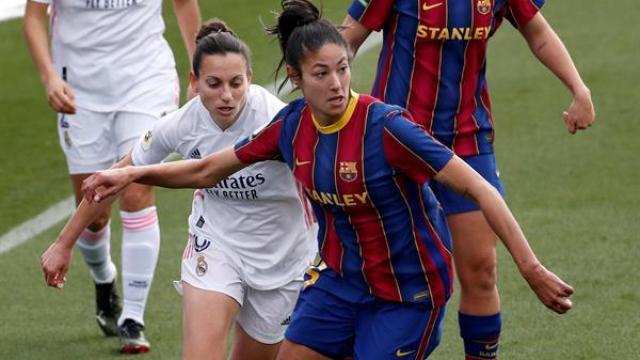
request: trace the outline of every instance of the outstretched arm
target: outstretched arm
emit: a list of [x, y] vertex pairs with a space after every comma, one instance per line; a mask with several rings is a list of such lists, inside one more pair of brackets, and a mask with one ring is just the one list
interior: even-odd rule
[[[56, 239], [41, 256], [41, 265], [47, 285], [58, 288], [62, 288], [65, 281], [65, 276], [70, 266], [73, 249], [73, 247], [83, 231], [97, 216], [108, 208], [116, 198], [112, 196], [109, 200], [99, 203], [91, 203], [83, 199], [65, 225]], [[111, 168], [120, 168], [132, 164], [130, 153], [117, 163]]]
[[542, 303], [550, 309], [561, 314], [571, 309], [572, 304], [569, 298], [573, 292], [573, 288], [543, 266], [535, 255], [517, 222], [497, 190], [487, 182], [461, 159], [455, 156], [436, 175], [433, 179], [450, 187], [459, 193], [468, 197], [478, 205], [492, 228], [502, 241], [510, 253], [522, 275], [536, 294]]
[[130, 183], [135, 182], [143, 184], [172, 188], [198, 188], [211, 187], [226, 177], [247, 166], [238, 159], [233, 148], [227, 148], [199, 160], [184, 160], [167, 163], [144, 166], [130, 166], [98, 172], [83, 181], [82, 190], [87, 200], [98, 202], [115, 195]]
[[592, 125], [595, 119], [595, 114], [590, 91], [581, 78], [568, 51], [558, 36], [541, 13], [537, 13], [520, 31], [535, 56], [558, 77], [573, 94], [573, 100], [568, 109], [563, 114], [563, 118], [570, 133], [575, 134], [577, 130], [585, 129]]
[[24, 32], [27, 44], [33, 60], [36, 65], [40, 75], [41, 80], [45, 89], [50, 107], [57, 112], [73, 114], [76, 110], [74, 96], [70, 87], [55, 69], [49, 49], [49, 40], [47, 28], [47, 5], [31, 1], [27, 1], [24, 19]]

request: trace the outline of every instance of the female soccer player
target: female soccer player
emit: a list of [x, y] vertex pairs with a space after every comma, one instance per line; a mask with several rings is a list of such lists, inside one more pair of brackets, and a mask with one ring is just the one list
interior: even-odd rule
[[[156, 122], [162, 114], [177, 109], [179, 85], [172, 52], [163, 36], [164, 26], [161, 12], [162, 0], [128, 1], [92, 0], [88, 1], [57, 0], [31, 0], [27, 3], [24, 26], [27, 42], [38, 69], [52, 109], [58, 113], [58, 130], [61, 146], [65, 154], [77, 204], [82, 197], [79, 191], [82, 181], [90, 174], [109, 167], [128, 152], [139, 136]], [[120, 315], [121, 305], [115, 287], [116, 268], [110, 258], [110, 209], [106, 208], [83, 232], [77, 245], [91, 271], [96, 286], [97, 322], [106, 336], [120, 335], [123, 352], [147, 351], [150, 345], [143, 335], [144, 321], [143, 316], [158, 256], [160, 235], [152, 187], [134, 185], [123, 192], [120, 202], [123, 229], [122, 252], [122, 276], [124, 295], [124, 306]], [[196, 0], [174, 0], [175, 13], [190, 57], [193, 53], [195, 36], [200, 22], [199, 6]], [[49, 33], [51, 37], [51, 51], [49, 47], [47, 25], [47, 7], [50, 11]]]
[[[372, 94], [388, 103], [406, 107], [418, 123], [425, 127], [433, 136], [452, 150], [502, 193], [503, 188], [499, 178], [493, 148], [494, 137], [493, 122], [485, 73], [488, 40], [499, 27], [505, 18], [520, 30], [536, 57], [561, 79], [573, 95], [573, 102], [562, 116], [571, 135], [592, 125], [595, 115], [589, 90], [582, 81], [565, 47], [539, 11], [544, 0], [423, 0], [419, 1], [399, 0], [353, 0], [343, 25], [342, 34], [355, 52], [371, 32], [383, 29], [384, 39]], [[480, 210], [473, 202], [434, 182], [433, 191], [444, 208], [453, 239], [456, 268], [461, 286], [459, 322], [466, 353], [471, 358], [492, 359], [496, 357], [501, 329], [500, 302], [496, 282], [496, 236]]]
[[[285, 164], [275, 161], [266, 161], [244, 169], [209, 187], [197, 190], [194, 194], [192, 212], [189, 219], [189, 240], [183, 255], [182, 280], [184, 295], [184, 359], [225, 359], [227, 335], [235, 319], [236, 327], [232, 359], [271, 359], [275, 357], [302, 283], [302, 276], [315, 255], [315, 246], [294, 180]], [[250, 85], [252, 74], [248, 47], [222, 22], [214, 18], [200, 29], [193, 61], [193, 71], [190, 76], [191, 86], [199, 95], [177, 111], [166, 116], [135, 145], [131, 153], [119, 166], [156, 164], [174, 151], [186, 158], [197, 159], [232, 145], [265, 124], [285, 105], [261, 86]], [[68, 266], [72, 245], [82, 227], [80, 223], [95, 213], [98, 207], [83, 203], [57, 240], [42, 258], [45, 277]]]
[[[85, 198], [98, 202], [115, 194], [132, 181], [168, 187], [205, 187], [217, 183], [227, 175], [256, 162], [277, 159], [285, 162], [302, 185], [313, 206], [320, 228], [318, 236], [322, 262], [315, 270], [311, 270], [295, 309], [279, 355], [280, 359], [317, 359], [353, 357], [357, 359], [394, 359], [401, 357], [423, 359], [438, 345], [444, 308], [452, 289], [451, 246], [444, 216], [429, 188], [422, 185], [431, 178], [467, 195], [479, 205], [494, 230], [505, 243], [525, 277], [545, 303], [562, 313], [570, 309], [572, 288], [546, 269], [535, 257], [517, 223], [497, 191], [464, 162], [408, 118], [404, 110], [350, 90], [350, 57], [347, 44], [334, 26], [321, 19], [317, 8], [305, 0], [285, 0], [277, 24], [271, 31], [279, 37], [288, 76], [305, 96], [284, 108], [267, 127], [230, 148], [201, 159], [149, 166], [121, 168], [95, 174], [83, 183]], [[61, 281], [61, 274], [52, 274], [51, 282]]]

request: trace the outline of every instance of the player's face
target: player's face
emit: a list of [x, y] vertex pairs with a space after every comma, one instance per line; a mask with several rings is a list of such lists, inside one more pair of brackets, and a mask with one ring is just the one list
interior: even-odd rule
[[191, 77], [191, 84], [200, 96], [203, 103], [216, 123], [223, 129], [225, 129], [232, 125], [237, 119], [245, 104], [249, 85], [251, 81], [251, 72], [247, 70], [247, 65], [243, 56], [235, 53], [228, 53], [223, 55], [206, 55], [202, 58], [199, 78]]
[[302, 91], [305, 98], [318, 122], [324, 125], [328, 125], [338, 121], [347, 108], [349, 99], [350, 81], [351, 77], [349, 60], [347, 50], [338, 44], [328, 43], [315, 52], [306, 52], [301, 63], [302, 76], [293, 77], [294, 82]]

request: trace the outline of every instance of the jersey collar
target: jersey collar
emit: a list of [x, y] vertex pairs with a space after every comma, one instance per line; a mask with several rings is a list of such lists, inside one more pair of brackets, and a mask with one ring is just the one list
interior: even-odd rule
[[344, 128], [351, 118], [355, 110], [355, 108], [358, 102], [359, 94], [352, 90], [350, 90], [350, 97], [348, 105], [346, 110], [338, 121], [330, 125], [324, 126], [320, 125], [315, 118], [311, 112], [311, 117], [314, 124], [318, 131], [323, 134], [331, 134], [335, 133]]

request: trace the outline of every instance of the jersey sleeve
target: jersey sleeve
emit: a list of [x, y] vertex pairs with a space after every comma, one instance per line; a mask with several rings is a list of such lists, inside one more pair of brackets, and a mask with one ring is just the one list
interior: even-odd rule
[[28, 0], [35, 3], [47, 4], [50, 4], [51, 2], [51, 0]]
[[142, 165], [155, 164], [160, 162], [177, 149], [179, 139], [178, 128], [178, 119], [173, 116], [174, 113], [166, 116], [156, 123], [154, 127], [141, 137], [132, 150], [132, 161], [134, 165]]
[[257, 130], [250, 136], [238, 142], [234, 147], [236, 155], [241, 162], [248, 164], [266, 160], [276, 160], [282, 158], [279, 146], [280, 135], [284, 118], [283, 111], [280, 111], [272, 121], [265, 126]]
[[507, 0], [507, 10], [505, 16], [510, 22], [513, 26], [520, 29], [526, 25], [540, 10], [544, 4], [545, 0]]
[[411, 121], [404, 115], [400, 112], [396, 112], [389, 115], [385, 123], [383, 137], [384, 152], [388, 162], [392, 167], [405, 174], [418, 183], [422, 184], [430, 179], [434, 176], [450, 161], [453, 156], [453, 152], [430, 135], [426, 131], [423, 127]]
[[376, 31], [380, 31], [386, 23], [387, 17], [391, 14], [394, 2], [393, 0], [353, 0], [348, 10], [349, 15], [368, 29]]

